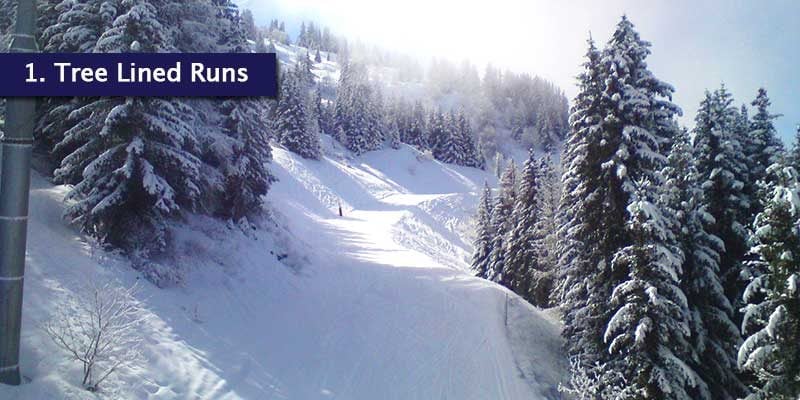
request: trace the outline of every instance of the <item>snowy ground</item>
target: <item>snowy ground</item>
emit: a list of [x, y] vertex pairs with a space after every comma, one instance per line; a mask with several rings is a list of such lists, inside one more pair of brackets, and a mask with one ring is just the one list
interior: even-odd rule
[[[118, 381], [109, 383], [101, 396], [109, 398], [182, 399], [545, 399], [558, 397], [554, 387], [565, 377], [557, 322], [498, 286], [472, 277], [467, 270], [470, 224], [477, 193], [491, 174], [423, 159], [412, 149], [384, 150], [353, 158], [326, 140], [326, 157], [321, 161], [307, 161], [275, 148], [273, 170], [280, 180], [268, 194], [275, 224], [246, 234], [205, 220], [195, 220], [177, 238], [179, 267], [186, 271], [187, 281], [182, 287], [162, 290], [143, 283], [141, 295], [150, 316], [145, 328], [147, 365], [142, 371], [125, 371]], [[37, 327], [48, 317], [53, 305], [88, 278], [130, 285], [139, 278], [121, 259], [96, 250], [60, 220], [64, 187], [54, 187], [36, 175], [33, 183], [23, 328], [23, 373], [31, 382], [17, 388], [0, 387], [0, 399], [93, 398], [78, 386], [80, 368], [65, 361]], [[341, 202], [345, 215], [340, 218], [336, 210]]]

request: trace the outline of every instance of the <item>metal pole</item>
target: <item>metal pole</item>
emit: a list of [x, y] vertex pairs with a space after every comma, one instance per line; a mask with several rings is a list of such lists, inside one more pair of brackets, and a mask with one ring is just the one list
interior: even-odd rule
[[508, 302], [509, 296], [508, 298], [508, 293], [505, 293], [504, 312], [504, 321], [506, 328], [508, 325]]
[[[0, 137], [0, 147], [2, 154], [0, 168], [0, 383], [17, 385], [21, 383], [19, 364], [23, 287], [30, 180], [30, 168], [35, 106], [35, 98], [8, 98], [7, 103], [7, 115], [4, 136]], [[16, 29], [10, 46], [10, 52], [37, 52], [34, 34], [36, 15], [35, 0], [18, 0]]]

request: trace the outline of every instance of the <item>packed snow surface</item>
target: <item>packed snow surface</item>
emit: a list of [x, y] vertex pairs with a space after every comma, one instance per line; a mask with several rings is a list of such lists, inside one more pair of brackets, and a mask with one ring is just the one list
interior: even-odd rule
[[[470, 221], [484, 180], [494, 181], [488, 172], [446, 165], [427, 159], [411, 148], [377, 151], [356, 158], [326, 139], [323, 160], [307, 161], [276, 147], [272, 170], [279, 179], [267, 196], [271, 218], [252, 231], [204, 219], [189, 220], [174, 237], [177, 244], [176, 266], [187, 276], [183, 285], [162, 290], [142, 281], [139, 295], [149, 315], [144, 327], [146, 364], [140, 370], [126, 370], [95, 395], [80, 388], [80, 366], [66, 360], [38, 327], [49, 317], [54, 305], [89, 279], [129, 286], [140, 278], [122, 257], [101, 251], [61, 220], [65, 187], [53, 186], [35, 173], [32, 190], [24, 306], [22, 368], [28, 382], [20, 387], [0, 387], [1, 399], [80, 399], [91, 398], [208, 399], [559, 399], [555, 386], [565, 378], [557, 318], [535, 309], [498, 285], [473, 277], [468, 269], [472, 226]], [[345, 216], [337, 215], [340, 204]]]

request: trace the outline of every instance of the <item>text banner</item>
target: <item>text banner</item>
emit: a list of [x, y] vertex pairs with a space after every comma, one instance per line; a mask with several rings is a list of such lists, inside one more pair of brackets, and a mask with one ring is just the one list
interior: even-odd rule
[[273, 53], [244, 54], [240, 53], [122, 53], [108, 54], [86, 53], [0, 53], [0, 97], [114, 96], [189, 97], [277, 97], [277, 56]]

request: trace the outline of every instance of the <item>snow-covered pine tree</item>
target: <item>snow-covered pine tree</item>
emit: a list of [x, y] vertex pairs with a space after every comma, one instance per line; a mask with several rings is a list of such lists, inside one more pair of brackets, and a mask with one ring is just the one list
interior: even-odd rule
[[306, 52], [305, 55], [298, 62], [295, 66], [295, 70], [296, 69], [300, 75], [302, 82], [307, 89], [312, 87], [315, 83], [315, 75], [313, 72], [313, 63], [308, 52]]
[[590, 37], [582, 71], [578, 76], [579, 91], [573, 103], [570, 119], [570, 130], [565, 145], [563, 160], [564, 169], [562, 198], [559, 212], [561, 244], [557, 290], [560, 303], [564, 311], [564, 328], [563, 335], [566, 341], [566, 350], [582, 368], [591, 369], [607, 356], [601, 337], [605, 328], [601, 304], [608, 300], [609, 293], [603, 294], [595, 282], [600, 272], [606, 270], [611, 261], [614, 236], [603, 228], [606, 224], [624, 224], [619, 209], [613, 209], [611, 214], [603, 211], [611, 205], [607, 184], [612, 179], [607, 168], [603, 168], [603, 155], [607, 156], [613, 152], [602, 137], [607, 106], [603, 96], [605, 75], [600, 62], [600, 52]]
[[547, 152], [538, 159], [537, 180], [539, 187], [538, 199], [539, 215], [536, 225], [539, 254], [539, 265], [542, 271], [534, 287], [539, 289], [538, 293], [539, 301], [543, 307], [549, 307], [556, 304], [555, 291], [558, 263], [559, 239], [558, 235], [559, 223], [557, 218], [561, 193], [561, 181], [551, 157], [551, 152]]
[[492, 220], [494, 228], [494, 235], [492, 243], [492, 250], [487, 274], [487, 279], [497, 282], [502, 283], [506, 286], [506, 239], [513, 225], [512, 215], [517, 195], [516, 166], [513, 160], [511, 160], [500, 181], [500, 189], [492, 213]]
[[400, 149], [402, 142], [401, 144], [398, 125], [396, 120], [392, 120], [388, 126], [389, 144], [390, 148], [395, 149]]
[[631, 23], [624, 15], [602, 54], [601, 62], [606, 72], [604, 97], [609, 107], [604, 119], [603, 138], [612, 151], [604, 155], [601, 149], [601, 168], [607, 170], [609, 197], [602, 211], [616, 217], [599, 226], [601, 234], [611, 234], [609, 268], [597, 274], [591, 284], [598, 287], [598, 299], [604, 307], [600, 317], [606, 324], [603, 335], [608, 353], [607, 365], [621, 374], [633, 393], [621, 396], [628, 399], [692, 399], [689, 389], [699, 385], [697, 374], [686, 364], [692, 354], [688, 341], [688, 310], [685, 296], [679, 286], [683, 256], [670, 230], [674, 223], [674, 211], [658, 203], [662, 194], [657, 190], [663, 183], [661, 172], [666, 163], [665, 153], [678, 129], [674, 118], [681, 110], [671, 102], [673, 88], [655, 77], [647, 67], [646, 58], [650, 54], [649, 43], [641, 39]]
[[748, 336], [738, 352], [738, 363], [741, 368], [755, 374], [757, 382], [747, 400], [794, 400], [800, 396], [800, 292], [797, 287], [800, 282], [800, 232], [797, 227], [800, 216], [800, 191], [797, 181], [797, 172], [780, 162], [768, 168], [767, 173], [770, 177], [770, 192], [764, 200], [765, 208], [755, 219], [752, 252], [756, 257], [752, 262], [751, 269], [761, 272], [749, 283], [744, 294], [746, 305], [742, 329]]
[[257, 53], [270, 53], [269, 49], [267, 45], [266, 38], [263, 32], [262, 31], [258, 31], [255, 41], [254, 51]]
[[519, 180], [519, 188], [511, 216], [510, 231], [507, 239], [505, 253], [505, 271], [501, 283], [536, 306], [547, 306], [549, 293], [548, 282], [542, 278], [546, 272], [539, 263], [542, 257], [542, 250], [543, 241], [542, 232], [537, 229], [537, 224], [541, 218], [539, 200], [540, 195], [538, 163], [532, 148], [528, 158], [525, 162]]
[[428, 128], [426, 122], [426, 112], [421, 102], [418, 101], [414, 103], [411, 111], [409, 123], [409, 128], [401, 137], [401, 141], [405, 143], [413, 146], [420, 150], [428, 149]]
[[[759, 87], [757, 98], [750, 104], [755, 108], [755, 112], [750, 123], [748, 135], [749, 142], [745, 152], [751, 161], [749, 168], [750, 183], [754, 188], [765, 183], [767, 177], [766, 169], [783, 157], [784, 153], [783, 145], [772, 122], [781, 115], [772, 115], [769, 110], [771, 103], [765, 89]], [[764, 197], [756, 192], [751, 200], [751, 216], [759, 213], [763, 207], [760, 200]]]
[[755, 163], [755, 167], [759, 169], [753, 172], [755, 176], [755, 180], [763, 180], [766, 174], [766, 168], [779, 161], [783, 148], [782, 143], [778, 137], [772, 121], [781, 116], [772, 114], [768, 111], [771, 103], [766, 90], [760, 87], [756, 99], [750, 104], [755, 107], [756, 113], [752, 116], [750, 136], [753, 138], [753, 145], [756, 147], [747, 151], [753, 156]]
[[451, 155], [451, 159], [450, 163], [458, 165], [466, 165], [468, 158], [468, 154], [467, 145], [464, 137], [461, 132], [457, 114], [451, 110], [446, 116], [446, 126], [449, 133], [451, 143], [450, 147]]
[[429, 128], [429, 146], [435, 159], [447, 163], [456, 163], [458, 160], [458, 149], [457, 143], [454, 139], [453, 134], [453, 126], [451, 116], [439, 110], [431, 113], [428, 124]]
[[262, 198], [267, 192], [270, 185], [275, 179], [270, 173], [267, 166], [272, 157], [265, 117], [266, 110], [263, 100], [258, 98], [239, 98], [226, 100], [221, 106], [224, 117], [223, 128], [228, 137], [232, 139], [231, 153], [223, 162], [221, 167], [224, 178], [221, 209], [217, 212], [222, 216], [237, 221], [246, 216], [257, 214], [261, 211]]
[[348, 63], [343, 66], [340, 77], [334, 113], [334, 120], [337, 130], [344, 133], [344, 145], [358, 155], [365, 152], [378, 149], [381, 145], [383, 132], [380, 123], [382, 116], [382, 110], [379, 110], [378, 103], [373, 103], [378, 97], [369, 84], [365, 67], [359, 64]]
[[385, 116], [385, 112], [383, 96], [378, 86], [371, 86], [369, 91], [370, 97], [366, 104], [365, 117], [367, 121], [368, 142], [367, 151], [376, 150], [381, 148], [386, 136]]
[[217, 51], [228, 53], [239, 53], [250, 52], [250, 45], [247, 41], [247, 35], [242, 24], [238, 6], [230, 0], [210, 0], [213, 6], [216, 10], [216, 16], [213, 21], [208, 21], [214, 25], [217, 32]]
[[471, 125], [465, 113], [461, 110], [453, 120], [455, 125], [453, 128], [457, 139], [458, 149], [460, 161], [460, 165], [482, 169], [485, 169], [485, 160], [483, 155], [479, 150], [476, 145]]
[[[107, 1], [92, 0], [83, 2], [62, 2], [47, 8], [56, 14], [54, 23], [44, 27], [40, 40], [44, 52], [92, 52], [104, 31], [110, 28], [116, 15], [116, 8]], [[71, 113], [95, 99], [77, 98], [53, 97], [43, 99], [37, 106], [37, 117], [35, 135], [38, 146], [47, 152], [54, 165], [59, 165], [65, 157], [86, 142], [86, 138], [79, 141], [68, 141], [56, 147], [61, 142], [65, 142], [65, 133], [84, 119], [69, 118]], [[80, 178], [81, 170], [77, 170], [65, 179], [56, 179], [60, 183], [76, 183]]]
[[690, 390], [694, 400], [733, 400], [744, 394], [746, 390], [736, 373], [735, 350], [741, 342], [741, 335], [733, 320], [733, 307], [725, 295], [719, 272], [720, 252], [724, 250], [721, 239], [707, 232], [706, 227], [713, 223], [713, 218], [706, 212], [688, 132], [682, 130], [674, 139], [664, 174], [667, 181], [666, 206], [676, 211], [677, 224], [672, 228], [684, 255], [682, 289], [686, 296], [689, 309], [689, 325], [692, 335], [690, 342], [694, 354], [689, 362], [704, 384]]
[[[669, 223], [654, 204], [646, 200], [632, 202], [629, 207], [630, 221], [627, 227], [633, 242], [618, 251], [614, 260], [615, 266], [628, 271], [628, 279], [617, 286], [612, 293], [609, 305], [616, 311], [608, 323], [604, 338], [607, 343], [612, 359], [608, 364], [625, 378], [631, 393], [621, 396], [626, 399], [695, 399], [693, 392], [703, 383], [687, 363], [693, 353], [687, 340], [690, 336], [686, 298], [679, 286], [680, 266], [671, 249], [663, 244], [664, 238], [669, 236]], [[642, 198], [646, 198], [646, 191], [653, 190], [645, 184], [640, 186], [643, 193]]]
[[796, 131], [793, 145], [792, 146], [790, 154], [787, 156], [789, 164], [797, 171], [800, 171], [800, 125], [798, 125]]
[[298, 34], [296, 42], [297, 46], [304, 47], [308, 48], [308, 42], [306, 26], [305, 21], [302, 21], [301, 24], [300, 30]]
[[[699, 184], [703, 190], [703, 203], [713, 222], [706, 227], [707, 232], [723, 240], [723, 249], [720, 253], [719, 272], [727, 299], [735, 307], [739, 303], [744, 284], [741, 280], [742, 261], [747, 250], [746, 240], [750, 202], [744, 191], [745, 183], [739, 179], [747, 176], [746, 161], [735, 127], [737, 115], [735, 108], [731, 107], [733, 101], [728, 91], [723, 86], [712, 93], [706, 93], [706, 97], [701, 103], [695, 119], [694, 140], [694, 154], [697, 164]], [[740, 322], [740, 316], [735, 311], [734, 322]]]
[[502, 153], [498, 152], [495, 153], [494, 166], [494, 173], [497, 178], [500, 179], [502, 175], [504, 166], [505, 164], [505, 159]]
[[491, 190], [486, 182], [479, 201], [476, 217], [476, 236], [473, 245], [474, 248], [471, 265], [474, 273], [479, 277], [490, 279], [489, 272], [490, 259], [492, 252], [495, 233], [492, 218], [493, 202]]
[[245, 9], [241, 11], [241, 24], [247, 39], [256, 41], [259, 37], [259, 33], [255, 23], [254, 18], [252, 13], [249, 9]]
[[383, 126], [385, 127], [386, 145], [393, 149], [399, 149], [401, 145], [401, 130], [404, 123], [403, 106], [402, 102], [396, 99], [389, 99], [384, 109], [383, 118], [384, 116]]
[[759, 146], [757, 145], [758, 139], [755, 135], [751, 135], [751, 122], [749, 116], [749, 112], [746, 104], [742, 104], [739, 109], [738, 114], [735, 109], [730, 110], [733, 122], [730, 125], [731, 136], [741, 151], [736, 157], [737, 161], [744, 167], [737, 179], [743, 183], [742, 194], [742, 198], [747, 200], [750, 208], [746, 213], [742, 215], [742, 220], [747, 226], [753, 219], [759, 208], [756, 201], [758, 197], [758, 184], [759, 176], [763, 175], [764, 169], [759, 168], [757, 164], [756, 155]]
[[478, 139], [475, 151], [475, 155], [477, 158], [477, 164], [475, 167], [485, 171], [487, 168], [485, 153], [484, 141]]
[[335, 40], [331, 33], [329, 28], [325, 27], [322, 34], [322, 42], [321, 44], [322, 50], [328, 52], [328, 61], [330, 61], [330, 54], [336, 51]]
[[92, 52], [99, 38], [106, 29], [110, 28], [114, 20], [116, 10], [113, 4], [103, 0], [91, 0], [83, 2], [62, 2], [53, 7], [54, 12], [58, 12], [57, 19], [54, 24], [44, 27], [41, 38], [43, 52]]
[[[192, 154], [196, 145], [191, 126], [181, 118], [183, 103], [164, 99], [150, 98], [127, 98], [120, 102], [99, 103], [101, 107], [114, 105], [99, 125], [101, 131], [75, 152], [88, 147], [94, 149], [87, 153], [95, 156], [83, 171], [82, 180], [72, 187], [67, 197], [76, 201], [66, 211], [67, 217], [104, 243], [120, 246], [138, 256], [165, 249], [168, 237], [166, 222], [168, 217], [195, 207], [199, 196], [200, 160]], [[150, 52], [169, 51], [171, 47], [163, 28], [156, 19], [157, 9], [148, 0], [126, 0], [121, 3], [122, 11], [111, 28], [102, 35], [97, 46], [99, 51], [145, 51]]]
[[304, 158], [313, 159], [319, 159], [321, 152], [321, 146], [318, 132], [310, 126], [310, 114], [308, 108], [308, 90], [302, 68], [296, 68], [282, 75], [280, 96], [277, 105], [275, 125], [277, 141], [289, 150]]
[[312, 102], [314, 109], [314, 116], [316, 117], [319, 128], [321, 134], [332, 134], [333, 128], [333, 124], [330, 106], [324, 102], [320, 85], [316, 85], [313, 93]]
[[[93, 99], [84, 104], [79, 99], [75, 100], [75, 104], [65, 104], [50, 111], [50, 117], [55, 117], [61, 110], [70, 121], [75, 121], [74, 125], [70, 126], [63, 133], [59, 142], [55, 144], [52, 151], [54, 156], [62, 159], [53, 173], [54, 182], [68, 184], [76, 184], [84, 179], [84, 169], [105, 150], [106, 143], [98, 137], [103, 128], [108, 113], [115, 107], [122, 103], [123, 99], [106, 97]], [[55, 134], [59, 129], [55, 126], [47, 126], [46, 129], [53, 129]]]
[[[104, 124], [109, 111], [124, 101], [119, 98], [56, 98], [47, 98], [41, 102], [37, 110], [36, 137], [39, 146], [50, 149], [49, 154], [52, 162], [59, 167], [54, 171], [54, 181], [58, 183], [76, 184], [82, 180], [84, 168], [104, 151], [103, 142], [96, 139]], [[125, 13], [130, 8], [130, 2], [118, 3], [99, 0], [92, 0], [84, 2], [62, 2], [54, 10], [62, 13], [55, 24], [45, 29], [42, 36], [45, 52], [119, 52], [129, 48], [130, 43], [115, 42], [111, 40], [120, 36], [119, 27], [112, 28], [118, 13]], [[159, 51], [167, 51], [171, 46], [165, 29], [160, 25], [158, 32], [151, 32], [162, 44], [157, 47]], [[113, 34], [104, 35], [105, 32], [113, 29]], [[99, 43], [102, 34], [104, 39], [103, 43]]]

